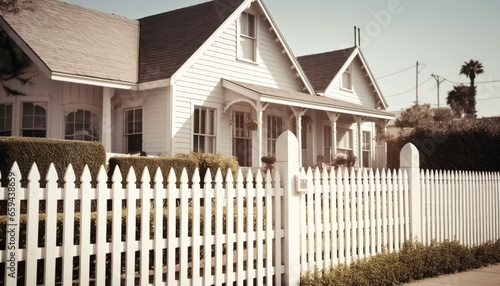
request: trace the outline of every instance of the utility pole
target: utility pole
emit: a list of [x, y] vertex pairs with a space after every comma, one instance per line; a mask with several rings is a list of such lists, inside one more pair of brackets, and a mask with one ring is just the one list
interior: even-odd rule
[[418, 105], [418, 68], [419, 64], [417, 60], [416, 65], [416, 105]]
[[438, 110], [440, 107], [440, 100], [439, 96], [440, 84], [441, 83], [445, 80], [444, 78], [440, 78], [440, 76], [432, 74], [430, 75], [433, 76], [437, 82], [437, 94]]

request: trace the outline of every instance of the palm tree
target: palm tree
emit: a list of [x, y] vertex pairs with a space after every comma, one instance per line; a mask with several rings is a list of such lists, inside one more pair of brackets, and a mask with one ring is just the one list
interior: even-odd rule
[[467, 99], [470, 93], [469, 94], [469, 89], [467, 86], [460, 84], [462, 85], [458, 85], [454, 86], [454, 89], [448, 92], [447, 103], [454, 112], [458, 117], [462, 117], [462, 114], [466, 113], [468, 109], [468, 103]]
[[476, 75], [481, 74], [484, 72], [482, 64], [478, 61], [472, 59], [468, 62], [465, 62], [461, 67], [460, 74], [462, 74], [469, 78], [471, 83], [469, 90], [469, 95], [466, 113], [471, 116], [475, 116], [476, 110], [475, 105], [476, 107], [476, 102], [475, 98], [476, 92], [475, 86], [474, 84]]

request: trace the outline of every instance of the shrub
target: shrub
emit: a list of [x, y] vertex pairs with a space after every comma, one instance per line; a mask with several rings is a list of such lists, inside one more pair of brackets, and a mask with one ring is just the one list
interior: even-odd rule
[[199, 169], [199, 173], [201, 182], [203, 183], [206, 175], [207, 170], [209, 169], [213, 180], [218, 169], [220, 169], [224, 179], [228, 171], [232, 171], [233, 177], [239, 169], [239, 165], [236, 157], [232, 156], [227, 156], [221, 153], [215, 154], [209, 153], [205, 153], [193, 152], [188, 154], [177, 154], [174, 158], [184, 158], [193, 159], [197, 162], [197, 166]]
[[427, 246], [419, 242], [409, 241], [405, 242], [403, 248], [397, 253], [382, 253], [367, 259], [357, 261], [348, 266], [342, 265], [329, 269], [318, 270], [301, 277], [301, 285], [397, 285], [415, 280], [463, 271], [500, 262], [500, 239], [494, 243], [490, 242], [473, 248], [468, 248], [455, 241], [446, 241], [441, 243], [433, 242]]
[[420, 168], [427, 169], [464, 170], [485, 171], [496, 171], [500, 170], [500, 150], [498, 147], [500, 144], [500, 118], [485, 118], [476, 120], [468, 119], [459, 119], [448, 122], [443, 122], [432, 125], [424, 125], [416, 127], [412, 131], [402, 135], [395, 139], [388, 141], [388, 168], [399, 168], [399, 153], [402, 147], [407, 143], [411, 143], [416, 146], [420, 153]]
[[88, 165], [90, 171], [93, 178], [96, 178], [101, 166], [106, 164], [106, 154], [102, 143], [94, 142], [38, 138], [13, 137], [0, 137], [0, 159], [0, 172], [5, 176], [2, 176], [2, 185], [5, 186], [7, 182], [7, 177], [3, 174], [8, 174], [15, 160], [19, 166], [22, 178], [21, 184], [24, 188], [27, 184], [27, 176], [34, 162], [40, 172], [42, 188], [45, 186], [46, 180], [45, 180], [50, 164], [53, 163], [59, 178], [58, 183], [61, 187], [64, 182], [64, 176], [67, 166], [71, 163], [75, 172], [78, 185], [85, 165]]
[[151, 181], [150, 180], [151, 187], [154, 183], [154, 179], [157, 169], [160, 168], [163, 178], [163, 185], [166, 186], [170, 170], [173, 169], [176, 175], [177, 180], [179, 180], [183, 169], [186, 169], [189, 179], [191, 179], [198, 162], [192, 158], [183, 158], [161, 157], [156, 158], [144, 157], [113, 157], [109, 159], [109, 168], [108, 175], [111, 180], [115, 169], [118, 167], [122, 175], [122, 185], [126, 185], [128, 173], [132, 166], [134, 169], [137, 181], [136, 182], [137, 187], [140, 187], [143, 171], [146, 166], [148, 169]]
[[213, 179], [220, 167], [224, 179], [230, 169], [234, 176], [239, 168], [236, 157], [231, 157], [221, 154], [201, 153], [193, 152], [188, 154], [178, 154], [173, 157], [160, 157], [156, 158], [144, 157], [112, 157], [109, 161], [109, 176], [111, 179], [115, 168], [119, 166], [123, 179], [122, 184], [126, 185], [126, 178], [131, 166], [133, 167], [136, 175], [137, 181], [136, 183], [139, 188], [140, 182], [144, 168], [147, 166], [150, 173], [152, 185], [157, 168], [161, 169], [164, 181], [162, 183], [166, 186], [169, 172], [173, 167], [177, 180], [179, 180], [183, 169], [186, 168], [190, 183], [195, 169], [198, 168], [200, 177], [201, 184], [203, 187], [204, 178], [209, 168]]

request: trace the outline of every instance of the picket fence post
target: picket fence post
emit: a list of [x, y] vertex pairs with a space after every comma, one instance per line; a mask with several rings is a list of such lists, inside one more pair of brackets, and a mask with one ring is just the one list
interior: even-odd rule
[[413, 144], [408, 143], [400, 150], [400, 168], [408, 173], [408, 183], [409, 191], [408, 195], [409, 201], [409, 212], [410, 234], [411, 238], [414, 239], [422, 240], [422, 212], [421, 199], [420, 176], [419, 151]]
[[300, 196], [296, 190], [295, 180], [299, 173], [300, 164], [299, 163], [299, 147], [298, 140], [292, 132], [286, 131], [278, 137], [276, 144], [277, 148], [276, 155], [276, 168], [280, 175], [282, 180], [282, 184], [285, 191], [282, 211], [281, 215], [282, 223], [284, 230], [284, 240], [282, 246], [282, 261], [285, 266], [285, 273], [282, 281], [283, 285], [298, 285], [300, 281], [300, 251], [297, 250], [300, 245], [300, 216], [299, 212], [300, 202]]

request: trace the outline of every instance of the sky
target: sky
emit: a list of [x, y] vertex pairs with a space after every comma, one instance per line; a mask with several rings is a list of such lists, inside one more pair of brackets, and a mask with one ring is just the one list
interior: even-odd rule
[[[417, 79], [418, 81], [418, 103], [430, 103], [434, 107], [438, 107], [438, 92], [440, 107], [446, 106], [446, 95], [459, 83], [470, 84], [469, 78], [459, 74], [462, 63], [473, 59], [483, 63], [484, 73], [475, 77], [478, 88], [477, 103], [478, 117], [500, 116], [500, 16], [500, 1], [496, 0], [467, 1], [463, 0], [302, 0], [263, 0], [295, 56], [307, 55], [347, 48], [354, 45], [354, 25], [361, 29], [361, 49], [369, 67], [389, 105], [388, 111], [398, 111], [412, 106], [417, 98]], [[82, 6], [135, 19], [202, 3], [209, 0], [67, 0], [65, 1]]]

